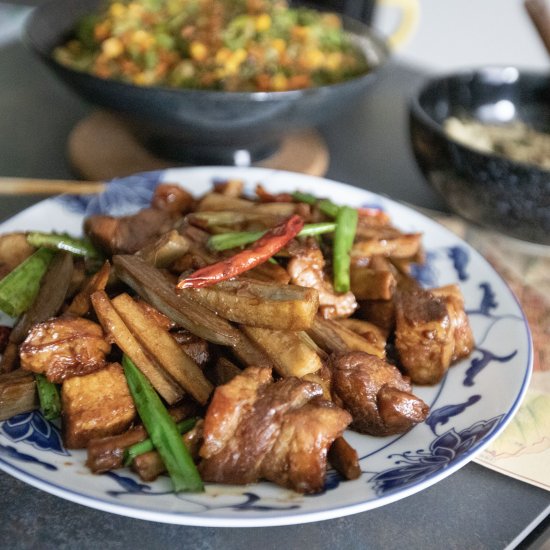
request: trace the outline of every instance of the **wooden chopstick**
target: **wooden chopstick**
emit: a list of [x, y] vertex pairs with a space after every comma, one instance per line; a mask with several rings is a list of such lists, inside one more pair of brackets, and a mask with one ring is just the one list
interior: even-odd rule
[[100, 192], [104, 189], [105, 184], [101, 182], [40, 179], [17, 178], [10, 177], [0, 177], [0, 195], [54, 195], [66, 193], [69, 194], [92, 194]]
[[550, 54], [550, 6], [546, 0], [524, 0], [524, 5], [526, 10], [540, 37], [547, 52]]

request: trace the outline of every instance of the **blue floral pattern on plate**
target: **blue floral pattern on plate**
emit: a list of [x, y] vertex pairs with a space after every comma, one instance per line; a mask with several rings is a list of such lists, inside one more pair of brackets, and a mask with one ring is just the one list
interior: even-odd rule
[[[115, 180], [100, 197], [60, 197], [45, 202], [7, 223], [10, 230], [46, 225], [55, 219], [58, 227], [66, 217], [72, 230], [85, 214], [98, 213], [116, 215], [129, 214], [149, 204], [156, 185], [160, 182], [179, 182], [196, 195], [208, 191], [213, 181], [242, 178], [251, 192], [258, 181], [273, 193], [297, 189], [327, 197], [338, 203], [374, 206], [388, 212], [397, 225], [407, 231], [423, 231], [428, 262], [416, 268], [415, 275], [425, 287], [456, 283], [462, 288], [476, 341], [476, 348], [472, 356], [451, 368], [439, 386], [415, 389], [431, 407], [431, 413], [426, 422], [403, 435], [379, 439], [350, 433], [349, 438], [358, 451], [363, 474], [357, 481], [344, 482], [334, 470], [328, 472], [324, 491], [318, 495], [304, 497], [266, 483], [245, 487], [208, 485], [205, 495], [173, 495], [166, 478], [145, 484], [126, 469], [99, 476], [85, 474], [83, 451], [68, 452], [63, 449], [57, 428], [46, 422], [39, 413], [18, 416], [0, 424], [0, 467], [26, 481], [86, 505], [143, 519], [192, 525], [241, 526], [281, 525], [329, 518], [370, 509], [411, 494], [444, 477], [464, 464], [503, 429], [517, 408], [526, 388], [532, 363], [530, 334], [520, 307], [504, 282], [476, 252], [448, 231], [419, 214], [390, 200], [353, 187], [313, 177], [270, 170], [229, 168], [198, 168], [151, 172]], [[495, 386], [499, 388], [498, 399], [493, 394]]]

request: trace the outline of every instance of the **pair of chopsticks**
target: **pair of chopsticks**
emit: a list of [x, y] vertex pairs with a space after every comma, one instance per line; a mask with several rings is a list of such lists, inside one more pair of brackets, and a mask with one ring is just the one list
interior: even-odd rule
[[105, 184], [101, 182], [39, 179], [0, 177], [0, 195], [43, 195], [48, 196], [62, 194], [94, 194], [100, 192], [104, 189]]

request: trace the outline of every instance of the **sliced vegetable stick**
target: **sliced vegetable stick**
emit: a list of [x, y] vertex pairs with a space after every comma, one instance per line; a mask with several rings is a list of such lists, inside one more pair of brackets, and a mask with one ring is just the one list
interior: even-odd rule
[[281, 285], [249, 280], [235, 280], [222, 282], [210, 287], [204, 287], [193, 291], [194, 298], [200, 303], [228, 320], [249, 326], [268, 328], [275, 330], [303, 330], [309, 328], [316, 314], [319, 304], [318, 292], [314, 289], [293, 285]]
[[159, 270], [149, 265], [137, 256], [119, 255], [112, 258], [118, 276], [141, 296], [172, 320], [182, 327], [212, 343], [233, 346], [237, 344], [241, 336], [238, 330], [229, 323], [195, 301], [192, 293], [185, 291], [178, 295], [173, 284], [169, 282]]
[[99, 271], [94, 274], [86, 283], [84, 287], [73, 299], [71, 303], [65, 311], [65, 313], [81, 317], [87, 314], [91, 306], [91, 295], [96, 291], [105, 289], [110, 275], [110, 265], [107, 260], [102, 266]]
[[335, 439], [328, 452], [328, 459], [334, 468], [346, 479], [351, 480], [359, 478], [361, 473], [357, 451], [342, 437]]
[[362, 351], [378, 357], [382, 359], [385, 358], [385, 350], [378, 345], [373, 344], [358, 334], [335, 321], [326, 319], [317, 315], [311, 327], [307, 332], [310, 337], [322, 348], [328, 352], [341, 352], [353, 350], [358, 351]]
[[366, 299], [373, 300], [389, 300], [393, 295], [396, 285], [396, 279], [392, 272], [388, 270], [375, 270], [369, 267], [351, 265], [350, 278], [351, 290], [358, 300], [362, 300]]
[[114, 307], [104, 291], [100, 290], [91, 295], [91, 299], [94, 309], [103, 328], [114, 340], [118, 347], [127, 355], [149, 380], [154, 387], [167, 403], [172, 404], [178, 401], [183, 397], [184, 393], [181, 387], [147, 356], [139, 342], [130, 331]]
[[415, 255], [420, 250], [422, 233], [412, 233], [410, 234], [401, 234], [394, 237], [375, 238], [359, 240], [354, 243], [351, 252], [352, 263], [360, 258], [369, 257], [377, 255], [399, 258], [409, 258]]
[[294, 376], [301, 377], [306, 374], [316, 372], [321, 368], [322, 364], [318, 355], [298, 336], [296, 332], [273, 330], [262, 328], [243, 326], [242, 329], [249, 338], [261, 348], [262, 348], [274, 364], [277, 371], [281, 376], [286, 377]]
[[149, 317], [144, 311], [129, 295], [124, 293], [111, 300], [113, 305], [120, 316], [146, 350], [155, 360], [165, 370], [190, 394], [201, 404], [205, 405], [213, 389], [212, 384], [208, 381], [199, 367], [182, 349], [170, 334]]

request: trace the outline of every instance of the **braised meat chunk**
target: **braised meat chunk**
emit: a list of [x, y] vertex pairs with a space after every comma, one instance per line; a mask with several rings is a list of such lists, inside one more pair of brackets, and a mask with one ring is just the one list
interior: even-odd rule
[[20, 348], [21, 368], [37, 373], [44, 374], [51, 382], [60, 383], [67, 378], [87, 374], [105, 366], [105, 356], [109, 353], [111, 346], [105, 340], [101, 326], [94, 322], [83, 318], [62, 317], [51, 319], [33, 326]]
[[321, 398], [322, 390], [319, 385], [292, 377], [273, 382], [270, 369], [254, 367], [249, 367], [226, 384], [217, 388], [205, 418], [204, 429], [204, 443], [200, 451], [201, 461], [200, 470], [204, 480], [223, 483], [246, 484], [265, 479], [302, 493], [313, 493], [323, 490], [328, 449], [334, 440], [341, 435], [352, 419], [348, 412]]
[[426, 418], [429, 408], [422, 400], [412, 394], [412, 388], [408, 379], [402, 376], [397, 368], [381, 359], [363, 352], [347, 352], [349, 353], [334, 354], [331, 358], [330, 367], [332, 372], [331, 389], [334, 402], [341, 406], [351, 413], [353, 421], [350, 427], [358, 432], [378, 436], [386, 436], [405, 432]]
[[474, 343], [471, 331], [464, 309], [463, 300], [458, 287], [445, 287], [441, 289], [427, 290], [418, 289], [413, 291], [399, 293], [396, 302], [396, 320], [395, 343], [401, 364], [414, 383], [423, 384], [437, 384], [453, 362], [469, 354], [473, 348]]
[[354, 294], [349, 292], [339, 294], [334, 289], [330, 280], [324, 272], [325, 261], [322, 253], [314, 239], [309, 238], [304, 246], [294, 245], [289, 249], [292, 257], [288, 264], [287, 269], [293, 284], [316, 289], [319, 294], [319, 311], [324, 318], [328, 319], [348, 317], [356, 310], [357, 304]]
[[165, 210], [150, 208], [146, 208], [133, 215], [120, 217], [116, 217], [105, 215], [97, 215], [86, 218], [84, 225], [84, 231], [94, 244], [100, 249], [109, 255], [120, 254], [132, 254], [143, 248], [171, 229], [174, 221], [173, 214]]

